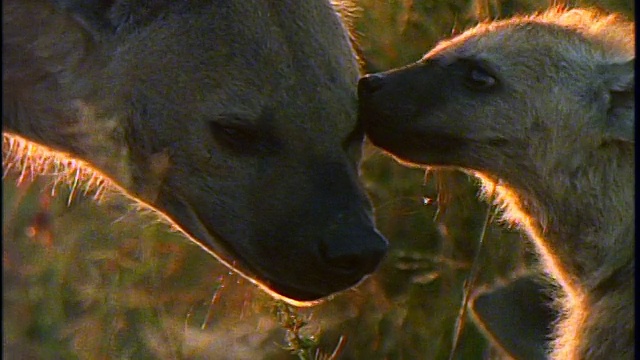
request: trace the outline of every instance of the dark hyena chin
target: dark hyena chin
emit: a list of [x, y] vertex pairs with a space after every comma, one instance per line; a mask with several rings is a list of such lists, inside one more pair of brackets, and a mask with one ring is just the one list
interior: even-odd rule
[[364, 131], [357, 124], [357, 84], [359, 70], [348, 32], [329, 0], [297, 1], [190, 1], [186, 2], [158, 1], [149, 4], [133, 1], [7, 1], [3, 2], [3, 165], [41, 173], [51, 166], [66, 166], [73, 179], [85, 177], [96, 185], [110, 181], [113, 187], [158, 212], [206, 250], [271, 293], [297, 304], [307, 304], [355, 285], [378, 267], [388, 244], [374, 227], [370, 202], [358, 181], [358, 167]]
[[401, 161], [434, 167], [443, 166], [463, 169], [481, 178], [489, 190], [494, 188], [509, 220], [522, 227], [534, 241], [547, 272], [560, 285], [559, 304], [562, 309], [551, 354], [554, 359], [580, 359], [633, 358], [634, 268], [634, 81], [635, 41], [634, 24], [617, 16], [584, 9], [552, 9], [542, 14], [482, 24], [452, 39], [440, 43], [421, 60], [406, 67], [364, 77], [359, 84], [360, 118], [370, 139]]

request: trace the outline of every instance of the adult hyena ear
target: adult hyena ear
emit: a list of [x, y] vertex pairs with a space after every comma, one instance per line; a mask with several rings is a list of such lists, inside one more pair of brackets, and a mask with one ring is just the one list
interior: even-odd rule
[[57, 7], [71, 15], [77, 21], [89, 32], [92, 34], [94, 38], [98, 38], [102, 36], [106, 33], [108, 34], [113, 32], [115, 28], [111, 21], [109, 14], [115, 2], [111, 0], [58, 0], [54, 2]]
[[158, 17], [171, 1], [163, 0], [155, 1], [133, 0], [56, 0], [54, 2], [58, 8], [69, 14], [89, 32], [93, 37], [97, 39], [117, 33], [130, 30], [136, 27], [142, 26], [147, 23]]
[[602, 71], [605, 77], [605, 84], [609, 92], [609, 99], [605, 130], [605, 139], [630, 143], [634, 144], [635, 110], [634, 83], [634, 68], [635, 58], [626, 62], [603, 65]]

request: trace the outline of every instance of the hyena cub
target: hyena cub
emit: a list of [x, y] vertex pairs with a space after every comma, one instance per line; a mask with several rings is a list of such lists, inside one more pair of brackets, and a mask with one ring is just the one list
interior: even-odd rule
[[610, 15], [588, 9], [563, 9], [555, 8], [540, 14], [482, 24], [450, 40], [441, 42], [420, 61], [402, 68], [364, 77], [359, 84], [361, 119], [372, 142], [405, 162], [462, 169], [480, 178], [489, 190], [494, 187], [508, 220], [520, 226], [534, 242], [546, 271], [559, 286], [555, 299], [561, 315], [557, 320], [549, 354], [554, 359], [632, 359], [634, 355], [634, 77], [635, 42], [634, 24], [614, 14]]

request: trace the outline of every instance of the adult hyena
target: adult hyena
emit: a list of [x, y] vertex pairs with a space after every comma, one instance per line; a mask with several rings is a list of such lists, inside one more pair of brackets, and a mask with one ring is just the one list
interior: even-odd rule
[[[369, 201], [358, 182], [358, 165], [364, 133], [357, 123], [356, 85], [360, 72], [348, 32], [329, 0], [161, 1], [30, 1], [4, 0], [3, 9], [3, 152], [34, 148], [33, 144], [43, 145], [64, 164], [89, 166], [136, 200], [157, 210], [205, 249], [265, 289], [293, 301], [312, 301], [356, 284], [376, 268], [388, 245], [373, 225]], [[20, 159], [21, 154], [4, 154], [3, 159]]]
[[561, 310], [550, 355], [555, 359], [632, 359], [634, 343], [634, 87], [634, 24], [616, 15], [609, 15], [586, 9], [552, 9], [541, 14], [482, 24], [450, 40], [443, 41], [419, 61], [403, 68], [365, 77], [360, 82], [361, 118], [372, 141], [402, 161], [433, 166], [460, 168], [478, 176], [490, 189], [494, 187], [508, 219], [520, 225], [533, 239], [547, 273], [560, 285], [558, 300]]

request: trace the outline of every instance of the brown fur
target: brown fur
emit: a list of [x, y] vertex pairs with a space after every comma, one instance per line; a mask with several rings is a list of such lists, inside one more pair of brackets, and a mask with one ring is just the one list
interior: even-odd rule
[[437, 46], [418, 62], [403, 68], [363, 78], [360, 82], [361, 117], [371, 140], [404, 162], [464, 169], [482, 179], [488, 190], [494, 185], [508, 220], [521, 226], [533, 239], [547, 272], [561, 287], [556, 297], [562, 312], [556, 326], [556, 334], [550, 354], [553, 359], [632, 359], [634, 354], [634, 126], [633, 69], [635, 44], [634, 25], [618, 16], [585, 9], [564, 10], [555, 8], [538, 15], [485, 23]]
[[328, 0], [302, 1], [181, 1], [95, 0], [29, 1], [5, 0], [3, 10], [3, 165], [37, 173], [59, 167], [80, 175], [69, 177], [92, 179], [91, 171], [165, 216], [198, 244], [267, 290], [293, 300], [312, 301], [355, 284], [375, 269], [386, 249], [386, 240], [374, 229], [369, 202], [356, 177], [364, 131], [357, 124], [356, 85], [360, 71], [347, 29]]

